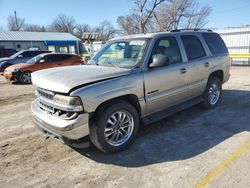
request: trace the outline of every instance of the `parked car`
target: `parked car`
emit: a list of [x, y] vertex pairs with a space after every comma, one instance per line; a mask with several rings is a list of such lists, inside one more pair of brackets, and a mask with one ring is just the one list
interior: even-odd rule
[[0, 58], [7, 57], [11, 56], [12, 55], [17, 52], [16, 50], [12, 49], [0, 49]]
[[31, 73], [35, 71], [56, 67], [63, 66], [79, 65], [83, 63], [84, 62], [82, 58], [80, 56], [72, 54], [54, 53], [45, 53], [38, 55], [29, 60], [25, 63], [18, 64], [10, 66], [5, 69], [4, 75], [6, 79], [19, 81], [22, 83], [26, 84], [31, 83]]
[[14, 54], [9, 57], [5, 58], [0, 58], [0, 73], [3, 73], [6, 67], [16, 64], [23, 63], [24, 63], [28, 60], [40, 54], [44, 53], [48, 53], [51, 51], [34, 50], [23, 50], [25, 51], [20, 51]]
[[136, 136], [141, 122], [148, 124], [161, 119], [173, 113], [196, 104], [200, 103], [206, 108], [210, 109], [217, 106], [221, 96], [222, 86], [229, 78], [230, 62], [227, 48], [219, 35], [211, 31], [196, 30], [188, 31], [176, 30], [176, 31], [129, 36], [112, 39], [90, 60], [86, 66], [65, 68], [59, 68], [42, 71], [32, 74], [32, 81], [35, 86], [37, 97], [31, 108], [34, 122], [44, 133], [54, 138], [58, 138], [68, 144], [78, 148], [79, 140], [82, 145], [89, 138], [96, 147], [105, 152], [116, 152], [124, 149], [129, 146]]

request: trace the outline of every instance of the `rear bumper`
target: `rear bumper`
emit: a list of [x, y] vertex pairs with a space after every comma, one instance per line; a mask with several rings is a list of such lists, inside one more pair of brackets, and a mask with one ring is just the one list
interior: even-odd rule
[[67, 139], [72, 140], [78, 140], [84, 137], [89, 135], [89, 113], [81, 114], [75, 119], [71, 120], [67, 120], [61, 119], [45, 112], [45, 111], [41, 110], [37, 103], [36, 99], [32, 104], [31, 106], [32, 116], [33, 121], [42, 132], [50, 136], [63, 140]]

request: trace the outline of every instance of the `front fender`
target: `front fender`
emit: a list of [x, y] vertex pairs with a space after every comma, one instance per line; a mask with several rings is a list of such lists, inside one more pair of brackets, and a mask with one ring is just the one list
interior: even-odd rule
[[138, 73], [128, 75], [113, 79], [100, 82], [80, 88], [70, 93], [71, 96], [78, 96], [81, 98], [84, 108], [85, 112], [94, 112], [100, 104], [104, 103], [106, 101], [119, 97], [126, 95], [132, 94], [138, 97], [138, 99], [141, 106], [144, 100], [144, 95], [143, 76], [141, 72], [136, 72]]

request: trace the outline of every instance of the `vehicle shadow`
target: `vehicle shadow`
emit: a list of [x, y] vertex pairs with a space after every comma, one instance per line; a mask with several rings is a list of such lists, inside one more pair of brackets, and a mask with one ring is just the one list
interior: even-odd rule
[[99, 151], [93, 147], [87, 149], [75, 150], [81, 154], [97, 162], [127, 167], [139, 167], [162, 162], [184, 160], [200, 154], [219, 144], [228, 138], [238, 133], [246, 131], [250, 132], [250, 91], [230, 90], [224, 90], [222, 99], [218, 107], [211, 110], [202, 110], [198, 105], [175, 114], [161, 121], [148, 126], [141, 127], [139, 135], [132, 146], [125, 151], [114, 154], [106, 154]]
[[12, 81], [11, 84], [14, 85], [32, 85], [30, 84], [21, 83], [20, 81]]

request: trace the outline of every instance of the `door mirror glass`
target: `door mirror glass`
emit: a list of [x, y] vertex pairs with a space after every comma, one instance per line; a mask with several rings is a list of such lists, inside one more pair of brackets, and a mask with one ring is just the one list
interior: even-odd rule
[[17, 58], [23, 58], [23, 55], [18, 55]]
[[157, 54], [153, 55], [151, 59], [152, 59], [152, 61], [149, 65], [150, 68], [156, 67], [160, 67], [169, 65], [170, 63], [169, 58], [165, 55], [160, 54]]

